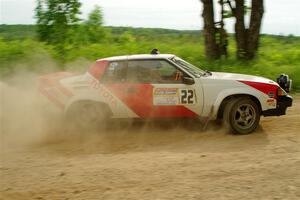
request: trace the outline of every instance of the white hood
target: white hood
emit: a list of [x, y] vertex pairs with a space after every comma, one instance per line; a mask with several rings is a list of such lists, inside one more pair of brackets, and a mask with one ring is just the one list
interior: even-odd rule
[[216, 72], [212, 72], [212, 75], [207, 77], [208, 78], [213, 79], [224, 80], [228, 80], [245, 81], [258, 82], [262, 83], [275, 84], [277, 85], [277, 83], [269, 79], [262, 77], [249, 75], [233, 73], [228, 73]]

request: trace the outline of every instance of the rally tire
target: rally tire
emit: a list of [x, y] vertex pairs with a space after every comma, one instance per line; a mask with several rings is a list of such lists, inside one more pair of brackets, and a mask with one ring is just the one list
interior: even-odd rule
[[71, 105], [69, 109], [67, 111], [65, 116], [67, 123], [67, 125], [70, 130], [85, 131], [96, 131], [102, 129], [100, 130], [106, 129], [109, 118], [109, 108], [104, 104], [96, 102], [90, 101], [80, 101], [82, 102], [77, 102]]
[[256, 102], [251, 99], [252, 98], [244, 97], [240, 97], [231, 100], [226, 104], [223, 116], [223, 118], [225, 125], [231, 133], [235, 134], [246, 135], [244, 134], [249, 134], [256, 130], [257, 126], [259, 125], [260, 117], [260, 109]]

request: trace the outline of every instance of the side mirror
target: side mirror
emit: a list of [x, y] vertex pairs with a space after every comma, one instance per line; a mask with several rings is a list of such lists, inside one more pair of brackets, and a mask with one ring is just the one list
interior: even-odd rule
[[183, 77], [183, 79], [182, 79], [184, 84], [191, 85], [193, 85], [195, 82], [193, 78], [189, 77]]

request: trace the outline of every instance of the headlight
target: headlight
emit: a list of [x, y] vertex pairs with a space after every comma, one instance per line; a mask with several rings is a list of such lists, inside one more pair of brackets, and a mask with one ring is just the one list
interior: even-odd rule
[[279, 96], [287, 96], [287, 94], [285, 90], [280, 87], [278, 87], [277, 94]]
[[286, 92], [290, 92], [291, 91], [292, 81], [287, 74], [282, 74], [277, 78], [277, 82], [281, 88], [285, 90]]

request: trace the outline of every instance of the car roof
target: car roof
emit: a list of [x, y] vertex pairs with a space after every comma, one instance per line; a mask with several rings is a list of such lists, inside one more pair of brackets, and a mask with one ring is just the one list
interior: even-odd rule
[[98, 60], [98, 61], [102, 60], [111, 61], [130, 60], [147, 59], [166, 59], [174, 57], [176, 55], [170, 54], [138, 54], [134, 55], [130, 55], [118, 56], [103, 58]]

